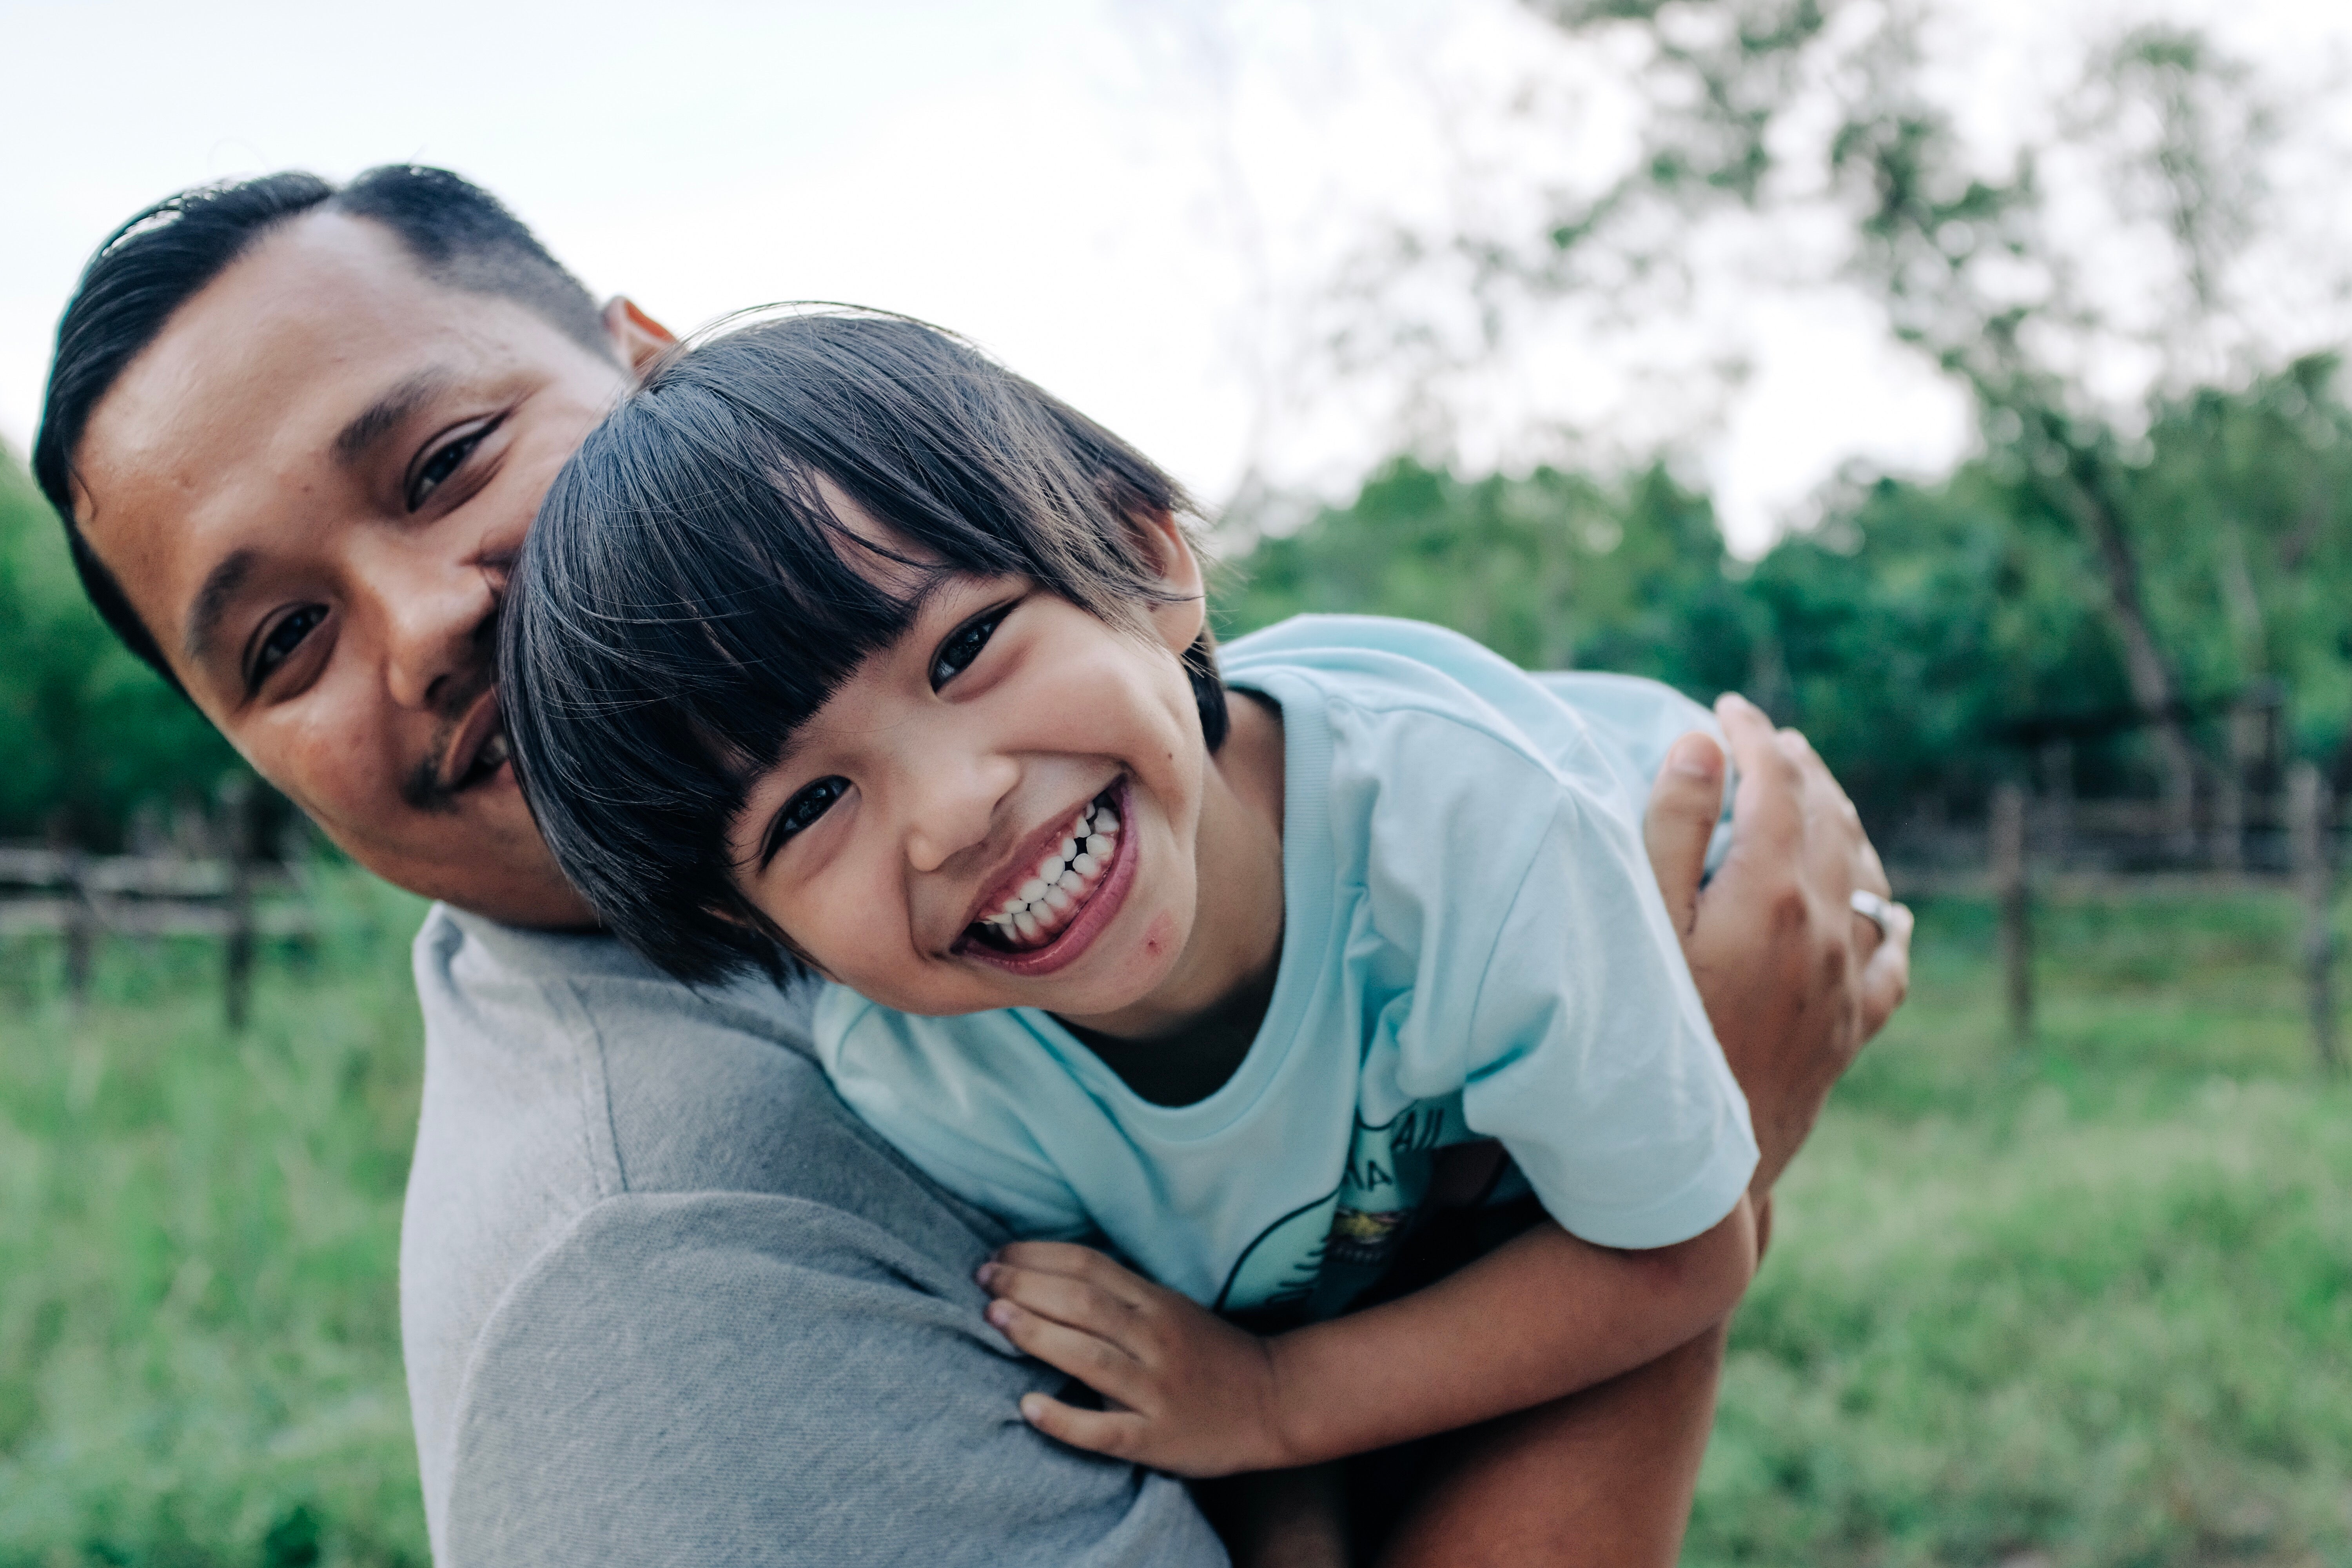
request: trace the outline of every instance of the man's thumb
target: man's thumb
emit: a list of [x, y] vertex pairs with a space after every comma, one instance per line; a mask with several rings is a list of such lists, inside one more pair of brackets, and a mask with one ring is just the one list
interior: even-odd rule
[[1699, 889], [1707, 847], [1721, 813], [1725, 760], [1721, 748], [1708, 734], [1695, 731], [1682, 737], [1670, 750], [1653, 790], [1644, 820], [1645, 845], [1666, 906], [1678, 932], [1686, 936], [1695, 929]]

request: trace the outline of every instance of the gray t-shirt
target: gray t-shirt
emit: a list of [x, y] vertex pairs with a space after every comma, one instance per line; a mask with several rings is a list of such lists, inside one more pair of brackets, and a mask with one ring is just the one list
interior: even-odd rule
[[805, 1001], [752, 983], [698, 995], [659, 975], [607, 938], [527, 932], [437, 906], [416, 938], [413, 960], [427, 1031], [423, 1108], [401, 1238], [401, 1317], [430, 1536], [440, 1568], [536, 1563], [1041, 1564], [1091, 1568], [1223, 1564], [1223, 1553], [1179, 1482], [1054, 1445], [1019, 1420], [1019, 1395], [1063, 1381], [988, 1330], [971, 1272], [1003, 1233], [918, 1173], [844, 1108], [807, 1057]]

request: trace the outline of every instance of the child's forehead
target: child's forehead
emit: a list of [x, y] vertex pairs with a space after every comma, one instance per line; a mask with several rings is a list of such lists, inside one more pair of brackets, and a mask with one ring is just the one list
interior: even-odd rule
[[933, 550], [877, 517], [835, 480], [820, 472], [810, 477], [824, 509], [847, 540], [836, 542], [836, 554], [843, 563], [894, 598], [914, 604], [934, 594], [941, 578], [954, 574], [955, 569]]

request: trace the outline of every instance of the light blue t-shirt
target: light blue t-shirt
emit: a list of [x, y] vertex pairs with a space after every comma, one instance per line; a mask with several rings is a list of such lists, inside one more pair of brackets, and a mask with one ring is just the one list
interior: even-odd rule
[[1285, 749], [1283, 951], [1265, 1019], [1234, 1077], [1202, 1100], [1175, 1108], [1145, 1101], [1045, 1012], [1018, 1008], [937, 1019], [897, 1013], [835, 985], [819, 999], [814, 1029], [820, 1060], [847, 1103], [927, 1172], [1024, 1237], [1104, 1242], [1158, 1280], [1213, 1309], [1328, 1315], [1378, 1276], [1426, 1190], [1434, 1148], [1497, 1138], [1548, 1213], [1574, 1235], [1612, 1247], [1661, 1247], [1706, 1232], [1733, 1208], [1758, 1159], [1746, 1105], [1705, 1016], [1643, 846], [1641, 814], [1666, 747], [1711, 716], [1664, 686], [1618, 676], [1530, 676], [1466, 638], [1423, 624], [1366, 617], [1302, 616], [1235, 641], [1221, 656], [1227, 680], [1279, 704]]

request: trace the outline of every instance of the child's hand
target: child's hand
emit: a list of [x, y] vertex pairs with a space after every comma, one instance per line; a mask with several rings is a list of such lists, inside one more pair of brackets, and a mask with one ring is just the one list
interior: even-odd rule
[[978, 1280], [996, 1300], [987, 1308], [987, 1319], [1018, 1348], [1087, 1383], [1110, 1407], [1093, 1413], [1034, 1393], [1022, 1400], [1022, 1415], [1040, 1430], [1067, 1444], [1194, 1479], [1281, 1468], [1297, 1462], [1287, 1454], [1278, 1415], [1278, 1385], [1268, 1342], [1226, 1323], [1188, 1299], [1135, 1275], [1093, 1249], [1066, 1243], [1025, 1242], [1007, 1246], [978, 1271]]

